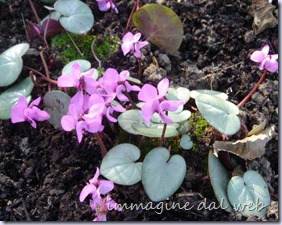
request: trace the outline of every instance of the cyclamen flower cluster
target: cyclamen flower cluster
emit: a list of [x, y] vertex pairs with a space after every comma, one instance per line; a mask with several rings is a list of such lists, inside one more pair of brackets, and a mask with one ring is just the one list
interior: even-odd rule
[[262, 49], [261, 51], [257, 51], [253, 52], [250, 58], [251, 60], [255, 62], [260, 63], [259, 68], [261, 70], [265, 69], [273, 73], [277, 71], [278, 69], [278, 64], [277, 60], [278, 58], [278, 54], [269, 55], [269, 46], [267, 45], [265, 45]]
[[113, 200], [108, 195], [102, 199], [101, 195], [105, 195], [111, 191], [114, 187], [114, 185], [113, 181], [110, 181], [99, 179], [98, 178], [100, 174], [99, 168], [97, 168], [96, 172], [93, 178], [88, 181], [90, 182], [86, 184], [86, 185], [82, 190], [79, 198], [80, 202], [83, 202], [88, 195], [92, 195], [89, 203], [92, 210], [92, 211], [96, 211], [96, 216], [94, 220], [95, 221], [106, 221], [106, 217], [107, 213], [111, 210], [122, 211], [121, 207]]
[[26, 98], [24, 96], [20, 96], [18, 100], [18, 102], [11, 110], [11, 122], [13, 123], [17, 123], [26, 121], [30, 122], [31, 126], [35, 128], [37, 127], [37, 125], [35, 121], [42, 121], [50, 119], [50, 115], [46, 112], [42, 110], [41, 110], [37, 107], [39, 104], [41, 100], [41, 98], [39, 97], [33, 101], [28, 105]]
[[123, 71], [119, 74], [115, 69], [110, 68], [106, 70], [101, 78], [97, 80], [98, 74], [97, 69], [92, 69], [86, 73], [81, 73], [81, 69], [79, 63], [74, 63], [72, 67], [72, 74], [68, 75], [63, 75], [58, 78], [57, 82], [59, 87], [75, 87], [78, 91], [72, 98], [70, 102], [68, 113], [62, 117], [61, 122], [62, 127], [66, 132], [75, 129], [77, 133], [78, 141], [81, 142], [83, 134], [86, 131], [94, 134], [95, 133], [103, 131], [104, 127], [102, 123], [103, 116], [112, 122], [117, 122], [117, 119], [111, 115], [115, 112], [124, 112], [125, 108], [114, 99], [117, 99], [122, 102], [129, 102], [128, 97], [123, 93], [128, 93], [132, 91], [140, 91], [139, 87], [135, 85], [130, 85], [127, 79], [129, 76], [129, 71]]

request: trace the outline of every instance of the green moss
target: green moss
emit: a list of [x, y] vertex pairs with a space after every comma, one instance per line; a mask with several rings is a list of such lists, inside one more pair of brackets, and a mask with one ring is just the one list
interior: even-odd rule
[[193, 135], [200, 138], [203, 138], [205, 134], [205, 130], [208, 126], [209, 125], [207, 121], [204, 119], [200, 113], [193, 113], [190, 118], [189, 120], [191, 128], [193, 129]]
[[[82, 53], [82, 55], [80, 54], [72, 42], [70, 38], [67, 33], [62, 33], [56, 36], [51, 39], [51, 47], [52, 51], [58, 52], [58, 55], [62, 60], [65, 63], [78, 59], [83, 59], [87, 60], [91, 62], [91, 61], [95, 60], [91, 51], [91, 45], [92, 41], [96, 38], [96, 36], [86, 35], [88, 34], [83, 35], [75, 34], [70, 34], [71, 37], [76, 44], [79, 49]], [[118, 50], [120, 41], [120, 40], [117, 36], [113, 37], [108, 37], [100, 38], [98, 42], [96, 39], [94, 46], [94, 50], [98, 58], [102, 60], [108, 57], [112, 53]]]

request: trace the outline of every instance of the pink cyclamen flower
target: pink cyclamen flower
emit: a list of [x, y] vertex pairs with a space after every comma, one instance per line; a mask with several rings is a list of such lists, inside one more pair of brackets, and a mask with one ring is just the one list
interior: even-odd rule
[[16, 123], [26, 121], [30, 122], [32, 127], [36, 128], [37, 126], [36, 122], [34, 121], [42, 121], [50, 119], [50, 115], [46, 112], [42, 110], [35, 106], [38, 106], [41, 100], [41, 98], [39, 97], [33, 101], [32, 101], [29, 106], [26, 99], [24, 96], [20, 96], [18, 100], [18, 103], [14, 106], [13, 107], [11, 111], [11, 119], [12, 123]]
[[89, 184], [88, 182], [85, 187], [82, 190], [79, 198], [82, 203], [88, 195], [91, 194], [93, 200], [94, 199], [101, 199], [100, 194], [104, 195], [108, 193], [114, 188], [114, 184], [113, 181], [111, 181], [99, 179], [97, 178], [100, 176], [100, 172], [98, 166], [95, 174], [93, 178], [89, 180]]
[[84, 132], [87, 131], [91, 133], [94, 133], [101, 132], [104, 128], [103, 124], [102, 126], [100, 117], [95, 118], [90, 121], [85, 121], [84, 116], [86, 110], [87, 112], [87, 107], [86, 107], [88, 103], [89, 97], [87, 94], [83, 95], [82, 91], [77, 91], [79, 92], [75, 95], [77, 96], [75, 101], [69, 105], [68, 113], [61, 118], [61, 122], [62, 128], [66, 131], [70, 131], [74, 129], [76, 130], [77, 136], [79, 143], [81, 142], [83, 135]]
[[107, 11], [112, 8], [115, 12], [117, 15], [119, 12], [116, 6], [113, 2], [112, 0], [96, 0], [98, 4], [99, 10], [104, 12]]
[[122, 211], [122, 209], [120, 205], [115, 202], [115, 201], [111, 199], [111, 197], [107, 195], [101, 202], [97, 202], [93, 200], [90, 200], [90, 206], [93, 211], [96, 211], [96, 216], [94, 220], [95, 221], [107, 221], [106, 217], [107, 213], [111, 210]]
[[142, 105], [141, 109], [143, 118], [146, 123], [149, 122], [152, 117], [154, 113], [158, 113], [164, 123], [169, 124], [173, 123], [173, 121], [164, 113], [167, 111], [175, 111], [179, 108], [178, 107], [186, 103], [183, 101], [178, 101], [166, 100], [165, 95], [166, 95], [169, 88], [169, 79], [165, 78], [159, 82], [157, 86], [157, 88], [149, 84], [145, 84], [141, 89], [138, 95], [138, 100], [146, 102]]
[[66, 74], [62, 75], [58, 78], [57, 83], [59, 87], [73, 87], [78, 89], [79, 90], [84, 90], [89, 93], [91, 94], [96, 91], [94, 91], [96, 87], [96, 80], [95, 80], [98, 76], [98, 72], [96, 69], [92, 69], [84, 73], [81, 72], [81, 68], [79, 64], [75, 62], [72, 66], [71, 70], [71, 74]]
[[125, 55], [131, 51], [133, 52], [135, 57], [139, 58], [141, 57], [141, 53], [140, 49], [145, 46], [148, 45], [149, 42], [147, 41], [139, 41], [139, 40], [141, 37], [141, 33], [136, 33], [134, 36], [131, 32], [127, 32], [122, 39], [122, 43], [123, 42], [121, 46], [124, 56]]
[[267, 45], [265, 45], [262, 49], [261, 51], [257, 51], [253, 52], [250, 58], [251, 60], [255, 62], [260, 63], [259, 68], [261, 70], [265, 69], [273, 73], [277, 71], [278, 69], [278, 62], [276, 61], [278, 58], [278, 54], [271, 55], [267, 54], [269, 53], [269, 46]]

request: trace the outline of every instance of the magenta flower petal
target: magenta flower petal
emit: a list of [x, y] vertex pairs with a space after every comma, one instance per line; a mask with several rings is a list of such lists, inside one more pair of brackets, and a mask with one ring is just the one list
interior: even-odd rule
[[28, 108], [24, 110], [24, 114], [27, 119], [31, 124], [32, 127], [36, 128], [37, 126], [35, 120], [34, 116], [35, 118], [36, 116], [33, 109], [29, 108]]
[[134, 43], [138, 42], [141, 37], [141, 33], [136, 33], [132, 38], [132, 42]]
[[115, 105], [117, 106], [112, 105], [110, 106], [114, 111], [119, 112], [124, 112], [127, 110], [121, 105]]
[[32, 106], [32, 113], [31, 115], [34, 120], [38, 121], [42, 121], [50, 119], [50, 115], [45, 111], [41, 110], [38, 108], [34, 106], [33, 108]]
[[140, 91], [140, 87], [139, 87], [136, 85], [132, 85], [127, 81], [125, 81], [124, 84], [126, 88], [127, 92], [134, 91]]
[[98, 167], [97, 168], [95, 174], [93, 178], [89, 180], [89, 183], [94, 185], [97, 186], [98, 186], [98, 178], [100, 175], [100, 171]]
[[149, 42], [147, 41], [141, 41], [143, 42], [139, 41], [141, 42], [137, 42], [135, 46], [137, 50], [138, 49], [139, 50], [149, 44]]
[[124, 56], [130, 52], [132, 49], [133, 51], [133, 47], [132, 43], [126, 42], [124, 42], [121, 46], [122, 51], [124, 55]]
[[93, 221], [107, 221], [106, 217], [106, 213], [101, 213], [97, 215]]
[[61, 124], [62, 128], [66, 131], [70, 131], [76, 128], [77, 121], [78, 120], [73, 117], [74, 116], [68, 115], [64, 115], [61, 119]]
[[141, 108], [142, 114], [142, 116], [144, 120], [146, 123], [149, 122], [154, 113], [159, 111], [159, 102], [157, 99], [149, 102], [144, 103]]
[[82, 90], [78, 90], [76, 94], [71, 98], [70, 104], [76, 105], [78, 108], [82, 108], [84, 100], [83, 92]]
[[86, 129], [87, 132], [87, 123], [84, 121], [79, 121], [76, 126], [76, 131], [79, 144], [82, 140], [83, 134]]
[[268, 55], [269, 51], [269, 45], [265, 45], [262, 49], [261, 51], [264, 55], [266, 57]]
[[142, 54], [140, 50], [136, 49], [135, 48], [134, 55], [136, 58], [141, 58]]
[[72, 69], [72, 76], [77, 80], [79, 80], [81, 76], [81, 68], [79, 64], [78, 63], [74, 63], [72, 66], [71, 71]]
[[119, 77], [119, 81], [123, 82], [126, 81], [129, 76], [130, 75], [128, 70], [126, 70], [121, 72], [120, 71]]
[[116, 90], [116, 95], [119, 100], [125, 102], [129, 101], [128, 97], [123, 94], [122, 92], [126, 91], [126, 89], [123, 85], [119, 85]]
[[107, 119], [114, 123], [117, 122], [117, 119], [111, 116], [112, 112], [113, 114], [113, 109], [110, 107], [108, 107], [106, 111], [106, 115]]
[[163, 111], [176, 111], [179, 107], [180, 106], [186, 103], [183, 101], [177, 101], [169, 100], [165, 100], [161, 102], [160, 105], [160, 109]]
[[97, 191], [97, 189], [95, 185], [91, 184], [87, 184], [82, 190], [79, 197], [80, 202], [83, 202], [88, 195], [91, 194], [93, 195], [94, 193], [94, 196]]
[[26, 120], [27, 119], [24, 114], [24, 110], [28, 107], [27, 101], [24, 96], [20, 96], [16, 105], [12, 107], [11, 114], [11, 122], [14, 123], [22, 122]]
[[250, 58], [251, 60], [255, 62], [260, 63], [264, 60], [265, 56], [261, 51], [256, 51], [254, 52], [253, 52]]
[[79, 85], [79, 81], [71, 75], [63, 75], [59, 77], [58, 77], [57, 81], [57, 85], [60, 87], [73, 87], [77, 88]]
[[158, 98], [158, 96], [157, 89], [153, 86], [149, 84], [145, 84], [141, 89], [138, 94], [138, 99], [141, 101], [150, 101]]
[[36, 106], [38, 106], [41, 100], [41, 97], [38, 97], [38, 98], [32, 101], [29, 105], [29, 107]]
[[98, 4], [99, 10], [104, 12], [107, 11], [111, 8], [111, 3], [109, 2], [98, 2]]
[[123, 36], [122, 41], [123, 42], [131, 42], [133, 38], [133, 34], [130, 32], [128, 32]]
[[104, 128], [103, 124], [102, 126], [101, 123], [101, 118], [97, 118], [99, 119], [93, 121], [93, 120], [89, 122], [86, 121], [88, 120], [85, 120], [88, 126], [88, 132], [95, 134], [95, 133], [102, 132]]
[[159, 95], [159, 98], [161, 98], [165, 96], [169, 88], [169, 80], [166, 78], [165, 78], [159, 82], [157, 86], [158, 91]]
[[268, 70], [268, 71], [273, 73], [277, 71], [278, 69], [278, 62], [274, 59], [275, 60], [271, 59], [267, 61], [266, 61], [264, 65], [265, 69]]
[[104, 72], [103, 77], [103, 81], [105, 82], [109, 81], [107, 82], [113, 82], [111, 83], [118, 81], [119, 75], [116, 69], [110, 68], [109, 68]]
[[104, 195], [108, 193], [113, 190], [114, 186], [114, 185], [113, 181], [102, 180], [100, 181], [99, 182], [99, 188], [98, 186], [99, 193]]

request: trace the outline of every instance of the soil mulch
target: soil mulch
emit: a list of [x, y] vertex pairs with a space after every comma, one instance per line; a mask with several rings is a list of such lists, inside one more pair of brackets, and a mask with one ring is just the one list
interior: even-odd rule
[[[78, 197], [84, 185], [94, 174], [102, 159], [99, 148], [93, 136], [85, 135], [83, 140], [79, 145], [75, 132], [65, 132], [55, 129], [47, 122], [38, 123], [38, 128], [34, 129], [27, 123], [13, 124], [9, 120], [0, 122], [0, 220], [9, 221], [90, 221], [95, 218], [86, 201], [80, 204]], [[278, 52], [278, 26], [268, 29], [257, 35], [252, 34], [253, 17], [247, 9], [253, 1], [237, 0], [184, 0], [178, 1], [164, 0], [163, 4], [174, 10], [184, 24], [184, 39], [178, 52], [170, 56], [154, 45], [150, 45], [143, 50], [144, 58], [143, 66], [144, 80], [154, 83], [166, 75], [174, 86], [182, 86], [192, 89], [211, 89], [227, 93], [231, 102], [237, 104], [244, 98], [259, 79], [262, 73], [249, 58], [250, 54], [266, 44], [270, 44], [272, 52]], [[207, 174], [207, 158], [213, 142], [221, 136], [211, 136], [207, 132], [204, 138], [195, 138], [194, 142], [199, 147], [194, 151], [183, 151], [179, 153], [186, 159], [187, 169], [186, 178], [177, 192], [164, 203], [171, 205], [178, 202], [183, 206], [188, 202], [195, 207], [186, 211], [177, 207], [172, 210], [151, 209], [127, 210], [120, 212], [109, 211], [107, 219], [112, 221], [243, 221], [247, 219], [234, 212], [228, 213], [222, 209], [196, 209], [203, 201], [208, 205], [217, 201], [209, 180], [204, 178]], [[267, 119], [267, 127], [274, 124], [278, 134], [278, 74], [269, 74], [251, 99], [241, 108], [240, 118], [249, 130], [255, 125]], [[6, 4], [0, 4], [0, 52], [18, 43], [28, 42], [23, 24], [23, 18], [36, 22], [27, 0], [8, 0]], [[272, 204], [265, 218], [248, 218], [249, 221], [261, 220], [266, 221], [278, 221], [278, 137], [276, 136], [266, 146], [266, 153], [261, 158], [254, 160], [249, 166], [260, 173], [268, 183]], [[120, 38], [135, 1], [116, 0], [120, 14], [116, 15], [112, 12], [100, 12], [95, 1], [86, 1], [90, 6], [95, 16], [94, 34], [114, 33]], [[150, 200], [145, 193], [140, 182], [135, 185], [129, 186], [116, 185], [110, 196], [120, 204], [142, 203], [146, 205]], [[132, 76], [137, 75], [138, 63], [133, 56], [124, 57], [120, 50], [101, 62], [104, 68], [113, 67], [119, 71], [129, 69]], [[23, 57], [25, 65], [44, 71], [38, 55], [29, 53]], [[153, 76], [148, 69], [153, 62], [156, 58], [164, 73], [158, 77]], [[33, 0], [41, 19], [48, 13], [40, 1]], [[59, 62], [50, 73], [56, 77], [63, 66]], [[34, 88], [33, 98], [44, 94], [48, 90], [41, 90]], [[41, 43], [34, 41], [31, 46], [35, 51]], [[27, 77], [29, 71], [23, 70], [21, 77]], [[143, 4], [157, 2], [152, 0], [142, 0]], [[278, 1], [273, 1], [273, 5], [278, 9]], [[109, 150], [112, 146], [105, 140], [106, 145]], [[93, 59], [92, 65], [97, 68], [97, 63]]]

